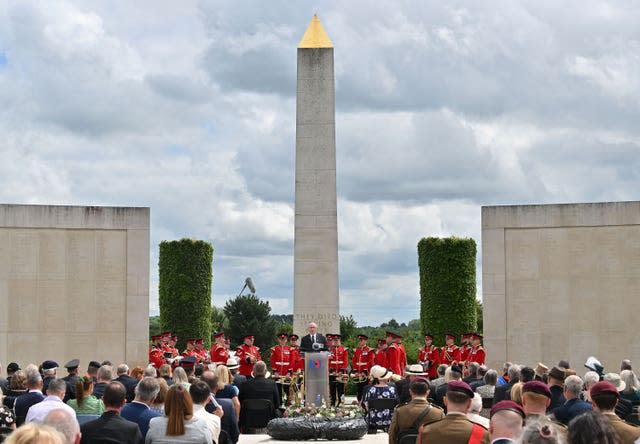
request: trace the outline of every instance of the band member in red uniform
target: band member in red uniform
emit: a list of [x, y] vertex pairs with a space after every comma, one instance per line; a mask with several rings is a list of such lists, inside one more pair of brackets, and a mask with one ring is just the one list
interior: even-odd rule
[[204, 342], [202, 338], [195, 339], [195, 350], [197, 361], [197, 363], [201, 363], [206, 364], [210, 362], [210, 358], [209, 353], [204, 346]]
[[462, 333], [461, 336], [461, 344], [459, 348], [460, 350], [460, 360], [464, 365], [468, 367], [469, 357], [470, 352], [472, 347], [470, 343], [472, 335], [472, 333]]
[[332, 406], [336, 406], [340, 404], [346, 383], [347, 375], [347, 368], [349, 364], [348, 359], [348, 350], [340, 344], [341, 335], [337, 334], [327, 335], [327, 336], [331, 344], [330, 348], [329, 365], [329, 373], [330, 393]]
[[190, 338], [186, 340], [186, 348], [182, 353], [182, 357], [196, 356], [197, 354], [195, 350], [195, 340], [196, 339]]
[[300, 353], [300, 349], [298, 344], [299, 336], [295, 334], [291, 334], [288, 338], [289, 342], [288, 344], [290, 348], [291, 352], [291, 364], [293, 372], [301, 372], [304, 368], [304, 359]]
[[357, 335], [358, 341], [358, 347], [355, 349], [352, 361], [352, 369], [356, 374], [358, 381], [362, 380], [362, 382], [356, 382], [357, 394], [357, 399], [359, 403], [362, 399], [362, 393], [364, 388], [367, 384], [367, 379], [370, 369], [374, 365], [375, 353], [367, 344], [368, 336], [361, 334]]
[[211, 363], [218, 365], [226, 365], [229, 358], [229, 353], [225, 340], [224, 331], [214, 333], [214, 338], [215, 342], [212, 346], [210, 355]]
[[152, 338], [152, 344], [149, 353], [149, 362], [156, 368], [158, 368], [165, 363], [164, 353], [162, 349], [161, 340], [161, 335], [153, 335]]
[[291, 360], [291, 348], [286, 344], [288, 336], [287, 333], [282, 332], [277, 335], [278, 341], [278, 345], [271, 348], [271, 352], [270, 363], [274, 376], [285, 376], [292, 369]]
[[440, 362], [440, 352], [438, 348], [433, 345], [433, 336], [430, 334], [425, 334], [425, 346], [419, 350], [418, 363], [422, 365], [430, 380], [437, 378], [437, 368]]
[[474, 333], [472, 337], [472, 349], [470, 353], [469, 360], [471, 362], [476, 362], [480, 364], [480, 365], [484, 365], [486, 356], [486, 353], [481, 344], [483, 337], [481, 334]]
[[250, 378], [253, 369], [253, 365], [258, 361], [262, 359], [259, 347], [255, 346], [254, 343], [255, 338], [254, 335], [245, 335], [243, 338], [243, 344], [236, 348], [236, 356], [238, 359], [240, 364], [239, 371], [240, 374]]
[[460, 350], [458, 346], [454, 344], [456, 336], [448, 332], [445, 336], [445, 341], [446, 345], [441, 348], [440, 357], [440, 364], [446, 364], [450, 366], [454, 363], [460, 363]]
[[403, 337], [401, 335], [397, 334], [396, 335], [395, 339], [394, 337], [394, 341], [398, 346], [399, 350], [401, 351], [400, 360], [400, 367], [402, 370], [402, 375], [404, 375], [404, 371], [407, 365], [407, 361], [406, 350], [404, 345], [402, 342]]
[[379, 339], [377, 343], [377, 349], [374, 356], [374, 365], [378, 365], [382, 367], [387, 368], [387, 357], [386, 355], [387, 343], [385, 339]]
[[402, 352], [398, 345], [394, 340], [398, 336], [395, 332], [386, 331], [387, 350], [386, 348], [387, 367], [386, 368], [395, 374], [399, 375], [403, 375], [402, 360]]
[[176, 346], [177, 342], [177, 334], [172, 334], [170, 339], [169, 342], [169, 350], [170, 350], [172, 354], [172, 358], [176, 358], [179, 354], [179, 351]]

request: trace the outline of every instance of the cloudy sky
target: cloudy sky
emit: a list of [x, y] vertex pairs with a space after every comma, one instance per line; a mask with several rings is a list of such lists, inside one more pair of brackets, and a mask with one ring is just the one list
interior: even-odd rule
[[353, 315], [360, 325], [376, 325], [392, 317], [405, 322], [418, 317], [417, 241], [424, 236], [471, 236], [478, 242], [478, 277], [480, 273], [480, 209], [481, 205], [636, 200], [640, 195], [640, 4], [636, 2], [580, 1], [303, 1], [50, 1], [0, 0], [0, 203], [150, 206], [152, 215], [150, 311], [157, 314], [157, 244], [162, 240], [190, 237], [212, 241], [215, 250], [213, 300], [217, 307], [240, 292], [245, 276], [253, 276], [260, 297], [268, 300], [276, 313], [292, 313], [296, 46], [315, 11], [335, 44], [341, 313]]

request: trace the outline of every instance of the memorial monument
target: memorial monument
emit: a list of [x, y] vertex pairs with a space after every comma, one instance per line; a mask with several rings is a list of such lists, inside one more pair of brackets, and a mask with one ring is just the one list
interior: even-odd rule
[[508, 361], [535, 366], [539, 361], [550, 367], [562, 359], [569, 359], [571, 366], [581, 374], [585, 371], [584, 364], [589, 356], [596, 356], [608, 372], [618, 372], [622, 358], [628, 358], [635, 362], [640, 361], [640, 344], [635, 338], [634, 329], [640, 309], [640, 202], [601, 203], [542, 205], [491, 206], [482, 207], [482, 251], [484, 343], [491, 368], [500, 368], [503, 362]]
[[12, 361], [25, 365], [51, 359], [62, 365], [70, 359], [79, 358], [82, 372], [91, 360], [110, 360], [115, 363], [126, 362], [131, 366], [148, 363], [149, 295], [149, 252], [150, 208], [34, 205], [0, 205], [0, 360], [4, 365]]
[[303, 334], [309, 322], [316, 322], [320, 332], [338, 333], [340, 327], [339, 314], [338, 261], [336, 170], [335, 125], [335, 106], [333, 45], [318, 18], [315, 14], [297, 49], [296, 161], [295, 184], [294, 283], [294, 333]]

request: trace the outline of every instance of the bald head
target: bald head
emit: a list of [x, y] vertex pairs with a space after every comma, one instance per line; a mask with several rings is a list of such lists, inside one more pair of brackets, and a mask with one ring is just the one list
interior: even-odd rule
[[66, 444], [78, 444], [81, 439], [81, 435], [79, 425], [76, 419], [66, 411], [62, 409], [53, 409], [44, 418], [43, 423], [54, 428], [64, 435]]
[[501, 410], [495, 413], [494, 413], [490, 420], [490, 425], [489, 429], [491, 442], [492, 441], [499, 438], [508, 438], [516, 441], [521, 436], [523, 429], [523, 418], [516, 412], [509, 410]]

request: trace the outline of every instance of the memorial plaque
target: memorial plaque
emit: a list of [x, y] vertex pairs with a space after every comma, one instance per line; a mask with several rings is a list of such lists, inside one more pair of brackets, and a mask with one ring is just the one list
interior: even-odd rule
[[95, 279], [95, 238], [93, 230], [67, 230], [66, 265], [67, 279], [73, 280], [92, 281]]
[[38, 230], [38, 251], [37, 255], [38, 261], [38, 266], [37, 271], [38, 279], [50, 280], [54, 279], [63, 281], [66, 277], [66, 247], [67, 239], [65, 230]]

